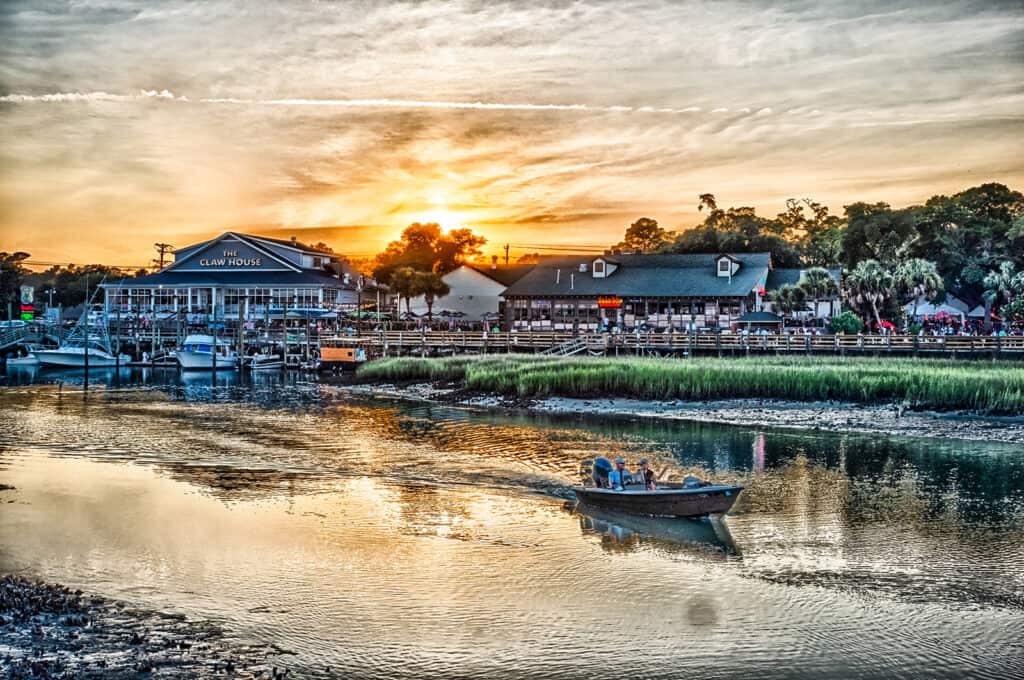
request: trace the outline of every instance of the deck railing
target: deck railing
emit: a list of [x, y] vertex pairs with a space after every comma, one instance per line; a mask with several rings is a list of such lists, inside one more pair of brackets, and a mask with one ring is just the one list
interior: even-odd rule
[[586, 344], [591, 353], [659, 354], [674, 353], [735, 355], [740, 354], [890, 354], [927, 356], [984, 353], [1024, 359], [1024, 337], [1018, 336], [812, 335], [773, 334], [767, 335], [662, 333], [582, 334], [575, 336], [570, 332], [548, 331], [502, 332], [498, 333], [435, 331], [379, 331], [368, 333], [321, 338], [324, 343], [357, 343], [376, 348], [383, 352], [497, 352], [506, 351], [539, 352], [578, 340]]

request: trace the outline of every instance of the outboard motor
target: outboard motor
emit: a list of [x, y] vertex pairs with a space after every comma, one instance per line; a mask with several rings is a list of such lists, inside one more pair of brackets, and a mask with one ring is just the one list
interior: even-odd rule
[[608, 458], [602, 457], [597, 457], [594, 461], [592, 468], [593, 472], [592, 476], [595, 486], [605, 488], [608, 486], [608, 478], [613, 466], [612, 462]]

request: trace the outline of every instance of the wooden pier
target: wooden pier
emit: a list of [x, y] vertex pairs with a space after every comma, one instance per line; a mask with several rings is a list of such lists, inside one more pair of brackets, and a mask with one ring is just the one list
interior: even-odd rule
[[579, 355], [702, 356], [789, 355], [858, 355], [1024, 359], [1024, 337], [1015, 336], [809, 335], [767, 335], [666, 333], [574, 334], [570, 332], [531, 331], [517, 332], [380, 331], [354, 335], [344, 335], [319, 338], [323, 344], [361, 344], [372, 356], [419, 355], [425, 356], [523, 352], [560, 356]]

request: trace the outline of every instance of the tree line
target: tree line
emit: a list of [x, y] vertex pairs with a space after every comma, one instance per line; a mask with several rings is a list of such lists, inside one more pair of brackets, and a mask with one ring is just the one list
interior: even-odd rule
[[985, 305], [987, 326], [995, 308], [1004, 319], [1024, 320], [1024, 195], [1000, 183], [986, 183], [949, 196], [936, 195], [921, 204], [897, 209], [884, 202], [845, 205], [843, 215], [831, 214], [828, 207], [809, 199], [787, 201], [786, 210], [773, 217], [760, 216], [753, 207], [720, 208], [713, 194], [700, 194], [697, 207], [706, 217], [696, 227], [677, 233], [663, 229], [654, 218], [644, 217], [633, 222], [615, 247], [634, 252], [674, 253], [771, 252], [774, 267], [807, 269], [804, 285], [784, 287], [773, 295], [781, 310], [802, 310], [808, 299], [821, 298], [827, 268], [843, 267], [842, 293], [851, 308], [873, 329], [901, 322], [901, 304], [922, 299], [941, 303], [948, 291], [968, 303]]

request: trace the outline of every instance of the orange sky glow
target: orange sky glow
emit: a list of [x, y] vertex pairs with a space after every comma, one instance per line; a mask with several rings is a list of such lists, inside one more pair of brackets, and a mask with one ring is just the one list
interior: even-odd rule
[[723, 206], [749, 205], [770, 216], [782, 211], [787, 198], [814, 198], [838, 212], [853, 200], [886, 201], [898, 207], [992, 180], [1024, 188], [1024, 14], [1017, 3], [964, 4], [847, 2], [786, 3], [766, 2], [443, 2], [287, 3], [84, 1], [76, 3], [13, 3], [0, 11], [0, 250], [26, 250], [34, 261], [146, 265], [157, 241], [182, 246], [231, 230], [327, 242], [339, 252], [363, 258], [377, 252], [413, 220], [468, 227], [488, 238], [487, 256], [510, 244], [513, 256], [546, 245], [604, 246], [616, 242], [630, 222], [645, 215], [676, 231], [698, 223], [697, 196], [711, 191]]

